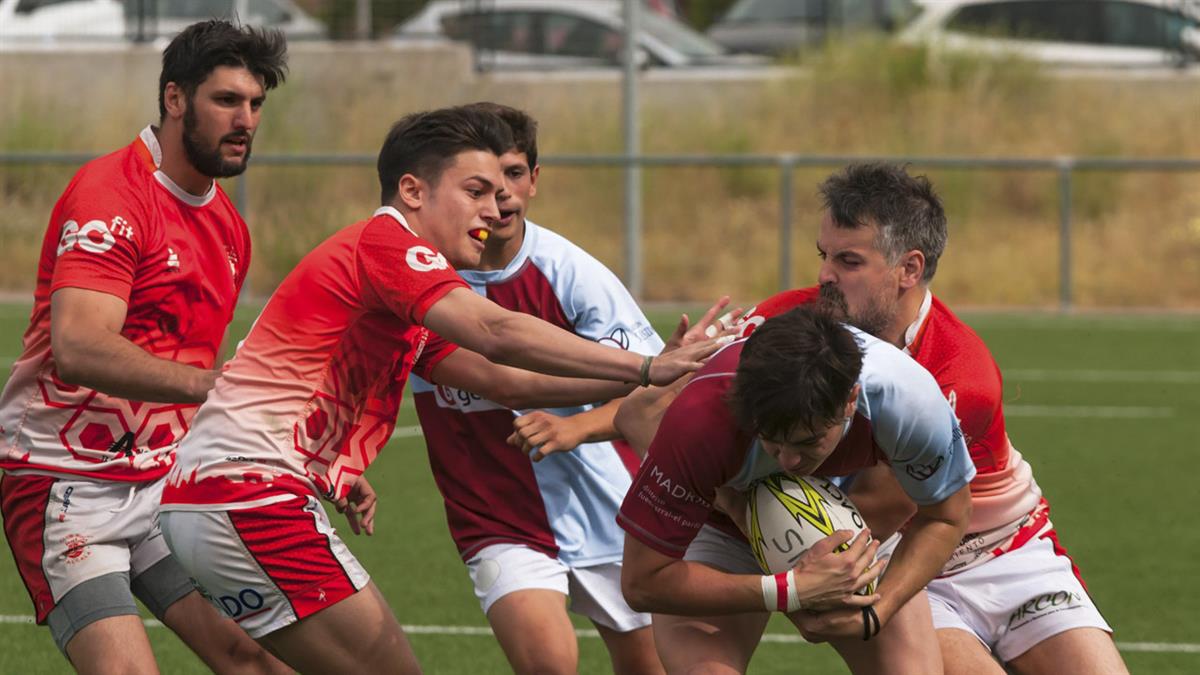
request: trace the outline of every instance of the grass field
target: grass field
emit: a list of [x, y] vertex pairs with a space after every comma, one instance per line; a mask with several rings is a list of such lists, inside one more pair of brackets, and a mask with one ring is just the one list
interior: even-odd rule
[[[1061, 539], [1079, 564], [1100, 607], [1117, 630], [1117, 639], [1133, 673], [1200, 673], [1200, 632], [1195, 623], [1200, 592], [1192, 583], [1200, 553], [1200, 533], [1191, 510], [1200, 473], [1194, 459], [1200, 416], [1200, 318], [1173, 316], [1070, 316], [970, 313], [964, 317], [987, 340], [1005, 373], [1010, 436], [1034, 467], [1040, 485], [1049, 497]], [[420, 437], [396, 438], [372, 469], [372, 481], [381, 495], [376, 535], [368, 540], [343, 532], [405, 625], [426, 673], [508, 673], [507, 663], [487, 629], [446, 529], [441, 503], [431, 478]], [[8, 555], [0, 555], [0, 673], [70, 673], [45, 629], [29, 624], [30, 602]], [[796, 644], [790, 625], [776, 621], [751, 665], [751, 673], [829, 673], [846, 671], [829, 648]], [[165, 628], [151, 626], [149, 633], [164, 673], [200, 673], [206, 670]], [[6, 377], [27, 322], [28, 306], [0, 304], [0, 364]], [[581, 673], [610, 672], [602, 642], [585, 634], [580, 640]], [[252, 313], [240, 312], [230, 336], [246, 332]], [[399, 429], [416, 425], [415, 412], [407, 405], [400, 414]], [[653, 318], [660, 329], [668, 325], [672, 315], [660, 311]]]

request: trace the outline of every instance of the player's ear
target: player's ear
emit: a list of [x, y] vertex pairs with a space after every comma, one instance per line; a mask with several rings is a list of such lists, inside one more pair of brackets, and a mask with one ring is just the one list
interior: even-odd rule
[[427, 195], [424, 181], [410, 173], [406, 173], [400, 179], [398, 185], [397, 199], [401, 201], [406, 207], [412, 210], [416, 210], [421, 207]]
[[851, 390], [845, 409], [845, 417], [848, 418], [852, 417], [856, 411], [857, 403], [861, 390], [861, 383], [856, 383]]
[[182, 119], [187, 109], [189, 103], [187, 95], [183, 88], [174, 82], [168, 82], [164, 88], [163, 93], [163, 101], [167, 117], [175, 120]]
[[537, 181], [540, 171], [540, 165], [535, 165], [530, 172], [530, 186], [529, 197], [533, 197], [536, 196], [537, 185]]
[[920, 251], [915, 249], [907, 252], [901, 257], [900, 266], [900, 284], [901, 288], [910, 288], [916, 286], [922, 281], [925, 265], [925, 261], [924, 254]]

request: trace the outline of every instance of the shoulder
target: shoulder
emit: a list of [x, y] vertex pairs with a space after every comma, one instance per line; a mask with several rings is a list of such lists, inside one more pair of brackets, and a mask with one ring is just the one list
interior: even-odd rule
[[152, 173], [141, 165], [141, 160], [131, 148], [127, 147], [88, 162], [77, 171], [64, 198], [75, 202], [120, 205], [142, 208], [152, 196], [151, 191], [155, 183]]
[[584, 272], [590, 273], [601, 270], [606, 273], [610, 273], [607, 267], [582, 247], [554, 231], [531, 222], [527, 221], [527, 236], [534, 239], [529, 255], [531, 261], [543, 271], [571, 272], [575, 273]]
[[931, 401], [944, 402], [938, 383], [927, 369], [895, 346], [850, 326], [863, 351], [863, 361], [860, 381], [870, 401], [896, 403], [898, 408], [906, 407], [904, 401], [916, 406]]
[[793, 289], [781, 292], [759, 303], [752, 311], [766, 318], [773, 317], [805, 304], [815, 301], [818, 297], [819, 291], [817, 286], [798, 289]]
[[935, 298], [928, 325], [913, 357], [934, 375], [943, 386], [954, 385], [961, 395], [966, 390], [978, 390], [998, 393], [1001, 383], [999, 368], [984, 341], [944, 305]]
[[818, 288], [814, 286], [806, 288], [783, 291], [757, 304], [745, 313], [739, 321], [741, 329], [740, 336], [745, 337], [749, 335], [760, 325], [769, 319], [782, 314], [790, 310], [816, 300], [818, 296]]

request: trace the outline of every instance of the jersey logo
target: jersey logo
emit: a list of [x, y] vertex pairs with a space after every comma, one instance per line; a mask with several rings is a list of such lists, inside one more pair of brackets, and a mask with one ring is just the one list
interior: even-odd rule
[[939, 455], [934, 463], [928, 464], [908, 464], [905, 468], [907, 474], [918, 481], [925, 481], [936, 473], [944, 461], [944, 456]]
[[507, 408], [481, 396], [464, 390], [437, 384], [435, 391], [435, 398], [439, 408], [456, 410], [463, 413], [473, 413], [498, 410], [507, 411]]
[[89, 221], [81, 226], [74, 220], [69, 220], [63, 225], [60, 239], [57, 249], [57, 257], [77, 248], [94, 253], [103, 253], [111, 249], [115, 244], [117, 235], [131, 240], [133, 236], [133, 229], [124, 218], [118, 216], [113, 218], [110, 225], [100, 220]]
[[235, 281], [238, 279], [238, 269], [239, 257], [236, 251], [230, 246], [226, 246], [227, 257], [232, 275]]
[[168, 255], [167, 266], [169, 270], [178, 271], [180, 267], [179, 256], [172, 248], [168, 247]]
[[607, 344], [618, 347], [623, 350], [628, 350], [630, 345], [630, 338], [626, 330], [621, 327], [617, 327], [609, 335], [598, 340], [599, 344]]
[[421, 272], [427, 272], [437, 270], [443, 270], [448, 268], [448, 264], [443, 255], [439, 253], [435, 253], [427, 247], [418, 245], [410, 248], [407, 253], [406, 257], [406, 261], [409, 266], [416, 271]]

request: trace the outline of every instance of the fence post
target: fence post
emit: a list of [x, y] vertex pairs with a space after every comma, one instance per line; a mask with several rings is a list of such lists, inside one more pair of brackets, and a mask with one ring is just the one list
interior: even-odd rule
[[1062, 157], [1057, 160], [1059, 179], [1059, 212], [1060, 222], [1059, 245], [1059, 282], [1060, 286], [1059, 303], [1060, 311], [1066, 312], [1071, 309], [1073, 301], [1072, 274], [1072, 244], [1071, 240], [1072, 220], [1072, 174], [1075, 163], [1074, 158]]
[[792, 216], [794, 201], [794, 178], [795, 156], [790, 154], [779, 156], [780, 180], [779, 244], [779, 277], [780, 291], [785, 291], [792, 288], [791, 272], [792, 268]]
[[625, 282], [632, 296], [639, 301], [643, 298], [642, 229], [642, 199], [639, 106], [637, 72], [638, 47], [636, 40], [640, 12], [637, 0], [623, 0], [624, 33], [622, 95], [622, 123], [624, 138], [625, 169], [624, 173], [625, 191], [624, 215], [625, 225]]

